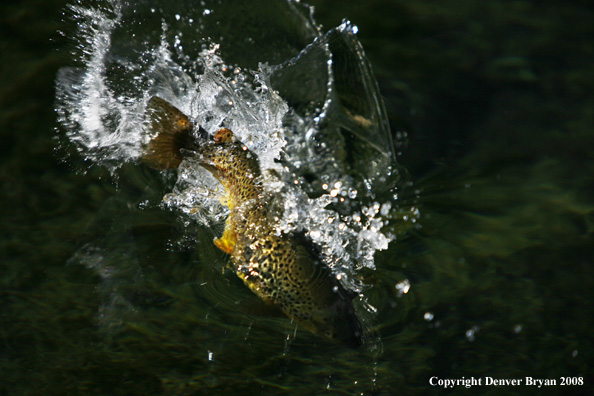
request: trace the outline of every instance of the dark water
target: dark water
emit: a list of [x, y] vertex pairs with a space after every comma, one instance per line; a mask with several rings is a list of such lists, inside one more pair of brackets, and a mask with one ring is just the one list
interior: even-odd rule
[[[401, 203], [419, 205], [421, 228], [408, 232], [376, 256], [376, 270], [360, 273], [371, 287], [364, 293], [378, 311], [373, 320], [381, 337], [382, 351], [357, 351], [327, 343], [283, 319], [249, 315], [234, 307], [236, 301], [251, 296], [232, 274], [222, 273], [226, 258], [209, 243], [217, 232], [197, 227], [198, 241], [188, 240], [176, 214], [153, 206], [140, 211], [137, 203], [161, 197], [170, 185], [160, 185], [150, 171], [132, 164], [125, 165], [115, 179], [102, 167], [91, 167], [56, 135], [54, 80], [59, 68], [72, 64], [70, 36], [74, 22], [62, 19], [64, 1], [28, 1], [1, 5], [1, 118], [0, 295], [2, 304], [0, 332], [0, 395], [68, 394], [77, 395], [325, 394], [438, 394], [448, 392], [429, 383], [431, 378], [483, 378], [483, 386], [457, 387], [449, 393], [486, 394], [588, 394], [594, 381], [592, 336], [594, 285], [594, 54], [592, 45], [594, 12], [587, 2], [469, 2], [453, 1], [345, 2], [314, 1], [317, 21], [329, 30], [346, 17], [359, 27], [359, 35], [384, 95], [394, 135], [405, 132], [409, 138], [398, 159], [409, 172], [413, 185], [402, 192]], [[496, 387], [484, 385], [487, 377], [510, 379], [531, 377], [558, 381], [545, 390], [524, 385]], [[561, 377], [582, 377], [585, 385], [561, 386]], [[407, 280], [411, 288], [403, 295], [400, 290]], [[203, 285], [216, 285], [203, 292]]]

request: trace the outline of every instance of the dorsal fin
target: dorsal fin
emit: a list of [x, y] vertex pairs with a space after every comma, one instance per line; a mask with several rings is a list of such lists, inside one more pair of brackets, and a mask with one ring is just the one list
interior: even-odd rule
[[193, 144], [192, 129], [192, 125], [188, 117], [175, 107], [166, 101], [158, 97], [152, 97], [149, 101], [147, 108], [147, 116], [150, 123], [148, 127], [150, 133], [153, 137], [146, 147], [142, 159], [150, 166], [156, 169], [173, 169], [178, 167], [183, 158], [181, 150], [191, 148]]

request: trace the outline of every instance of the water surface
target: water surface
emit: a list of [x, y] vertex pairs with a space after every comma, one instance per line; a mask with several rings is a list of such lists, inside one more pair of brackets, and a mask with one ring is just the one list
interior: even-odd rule
[[[354, 24], [385, 99], [392, 132], [398, 162], [407, 174], [391, 210], [418, 208], [420, 227], [407, 227], [387, 248], [374, 254], [373, 266], [352, 269], [363, 285], [362, 311], [380, 343], [358, 351], [327, 343], [284, 319], [247, 313], [235, 304], [252, 296], [232, 273], [222, 273], [227, 260], [210, 242], [222, 229], [183, 219], [178, 210], [167, 210], [158, 204], [175, 186], [175, 177], [153, 172], [134, 161], [95, 164], [76, 148], [56, 119], [55, 82], [59, 68], [80, 66], [72, 47], [77, 22], [63, 16], [65, 2], [26, 2], [2, 6], [2, 164], [1, 251], [2, 343], [0, 349], [1, 394], [39, 394], [267, 394], [442, 394], [443, 388], [429, 386], [430, 377], [554, 378], [580, 376], [592, 384], [593, 195], [593, 59], [590, 46], [592, 11], [580, 1], [565, 4], [520, 2], [469, 5], [455, 2], [348, 2], [340, 7], [317, 0], [315, 18], [327, 32], [347, 18]], [[469, 389], [474, 394], [501, 392], [533, 394], [531, 387], [496, 388], [483, 386]], [[589, 387], [549, 387], [547, 394], [578, 394]], [[226, 59], [255, 69], [258, 62], [280, 63], [280, 59], [253, 59]], [[189, 1], [179, 5], [182, 18], [206, 7]], [[292, 31], [293, 27], [266, 25], [270, 32]], [[245, 35], [269, 36], [256, 27]], [[292, 43], [298, 52], [310, 41]], [[250, 10], [274, 15], [275, 10]]]

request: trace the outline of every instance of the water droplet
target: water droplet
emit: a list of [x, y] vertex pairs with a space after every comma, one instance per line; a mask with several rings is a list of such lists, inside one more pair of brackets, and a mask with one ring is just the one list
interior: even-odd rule
[[471, 342], [475, 340], [475, 334], [474, 330], [470, 329], [466, 331], [465, 335], [468, 340], [469, 341]]
[[411, 286], [409, 281], [410, 280], [406, 279], [396, 284], [395, 287], [397, 291], [397, 296], [400, 297], [404, 294], [407, 294], [409, 291]]
[[466, 331], [465, 335], [468, 340], [468, 341], [472, 342], [475, 340], [475, 336], [478, 331], [480, 330], [479, 326], [474, 325], [476, 326], [472, 326], [471, 328]]
[[382, 216], [386, 216], [389, 214], [391, 207], [391, 202], [384, 202], [386, 203], [382, 204], [380, 211], [380, 213]]

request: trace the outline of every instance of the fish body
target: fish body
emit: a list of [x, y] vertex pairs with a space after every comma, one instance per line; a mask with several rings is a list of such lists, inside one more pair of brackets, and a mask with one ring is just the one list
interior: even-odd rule
[[235, 141], [231, 131], [222, 127], [211, 139], [203, 129], [195, 130], [187, 117], [177, 109], [162, 99], [155, 97], [150, 100], [148, 107], [149, 124], [153, 137], [146, 150], [144, 158], [149, 165], [156, 168], [176, 168], [185, 156], [191, 156], [214, 175], [224, 187], [226, 196], [222, 200], [230, 209], [222, 237], [215, 239], [215, 245], [231, 256], [231, 266], [239, 278], [261, 299], [279, 308], [286, 315], [313, 333], [355, 346], [361, 344], [362, 329], [352, 304], [353, 294], [344, 288], [333, 273], [320, 259], [320, 253], [315, 245], [302, 234], [277, 232], [269, 210], [263, 187], [259, 163], [255, 155], [240, 142]]

